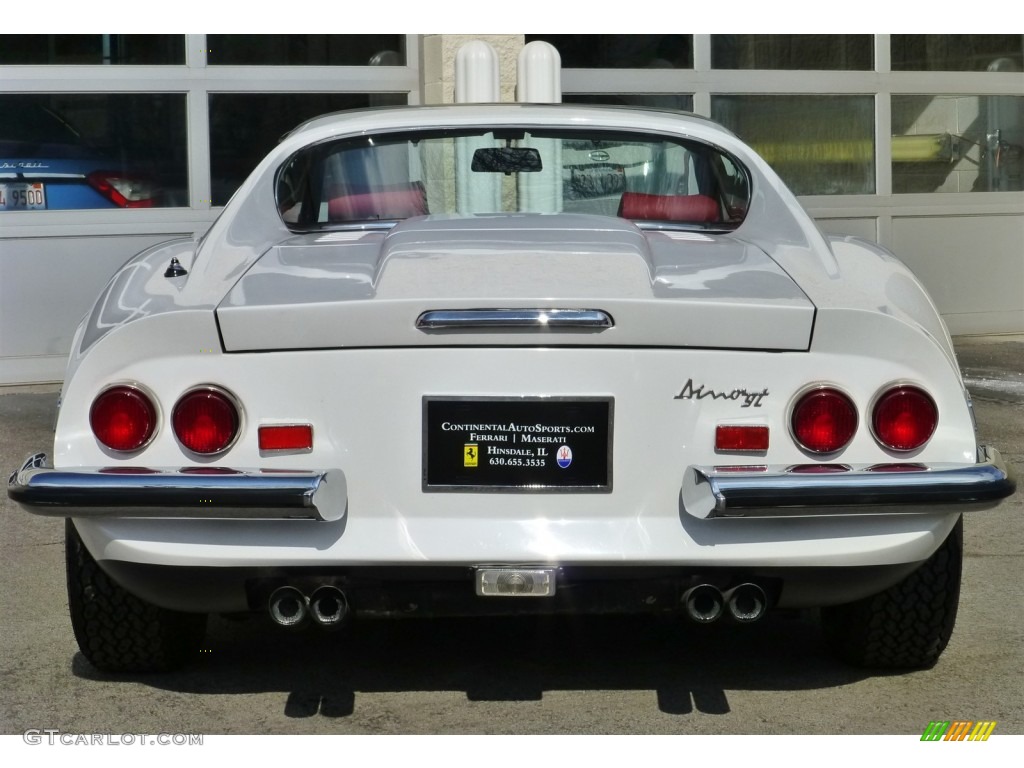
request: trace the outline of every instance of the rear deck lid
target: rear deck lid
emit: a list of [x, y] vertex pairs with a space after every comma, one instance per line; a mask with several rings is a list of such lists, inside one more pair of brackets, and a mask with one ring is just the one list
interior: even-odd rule
[[410, 218], [385, 231], [357, 229], [296, 236], [268, 250], [231, 289], [216, 311], [225, 349], [230, 352], [266, 350], [443, 345], [612, 345], [781, 350], [807, 350], [810, 340], [815, 308], [792, 279], [761, 250], [729, 235], [689, 231], [641, 230], [628, 221], [609, 217], [568, 214], [511, 214], [495, 216]]

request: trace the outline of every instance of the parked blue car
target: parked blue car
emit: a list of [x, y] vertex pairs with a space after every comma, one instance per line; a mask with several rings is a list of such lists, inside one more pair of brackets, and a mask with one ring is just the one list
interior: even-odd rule
[[59, 114], [45, 105], [13, 95], [0, 97], [0, 211], [59, 209], [135, 208], [157, 206], [158, 187], [151, 178], [119, 170], [119, 165], [91, 146], [75, 128]]

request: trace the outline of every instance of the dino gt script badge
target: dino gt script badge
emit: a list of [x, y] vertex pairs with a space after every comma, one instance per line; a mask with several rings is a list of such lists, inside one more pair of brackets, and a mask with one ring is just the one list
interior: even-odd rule
[[718, 391], [708, 388], [703, 384], [695, 386], [692, 378], [690, 378], [679, 393], [673, 399], [692, 400], [700, 401], [709, 398], [716, 400], [741, 401], [743, 408], [760, 408], [764, 399], [770, 394], [767, 388], [753, 392], [746, 389], [735, 389]]

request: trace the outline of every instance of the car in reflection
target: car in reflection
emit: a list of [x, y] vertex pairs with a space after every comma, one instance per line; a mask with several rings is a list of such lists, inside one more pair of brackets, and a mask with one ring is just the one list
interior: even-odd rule
[[871, 668], [921, 668], [935, 664], [954, 630], [961, 576], [963, 515], [994, 507], [1016, 487], [997, 449], [980, 445], [949, 335], [927, 292], [908, 269], [880, 246], [853, 238], [825, 236], [765, 162], [734, 135], [709, 120], [677, 112], [577, 105], [460, 105], [358, 110], [314, 119], [289, 134], [252, 173], [205, 236], [149, 248], [117, 272], [75, 334], [51, 452], [31, 455], [9, 480], [8, 495], [34, 514], [65, 517], [70, 620], [83, 655], [101, 671], [153, 671], [187, 663], [200, 647], [208, 614], [258, 611], [284, 627], [337, 627], [364, 618], [541, 613], [654, 612], [702, 624], [755, 622], [776, 610], [820, 609], [826, 644], [840, 659]]
[[0, 97], [0, 211], [153, 207], [159, 190], [153, 180], [142, 174], [124, 170], [89, 143], [75, 127], [59, 113], [34, 97], [10, 94]]

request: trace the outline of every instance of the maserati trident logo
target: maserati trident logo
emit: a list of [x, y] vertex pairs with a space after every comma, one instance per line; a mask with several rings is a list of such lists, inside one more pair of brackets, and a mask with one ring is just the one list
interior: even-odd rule
[[760, 408], [764, 399], [770, 394], [766, 387], [759, 391], [750, 391], [746, 389], [736, 389], [719, 391], [705, 387], [704, 383], [696, 386], [690, 377], [679, 393], [673, 399], [702, 401], [709, 398], [713, 400], [741, 401], [741, 408]]

